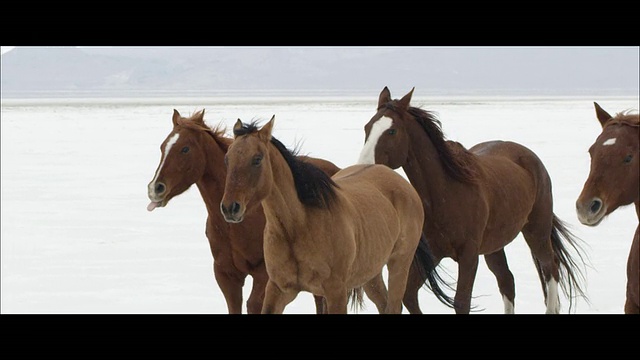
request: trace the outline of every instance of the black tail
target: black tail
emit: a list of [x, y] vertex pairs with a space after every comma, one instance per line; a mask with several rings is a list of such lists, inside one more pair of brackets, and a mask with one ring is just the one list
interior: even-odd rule
[[363, 292], [364, 292], [363, 287], [357, 287], [359, 288], [349, 289], [348, 292], [348, 301], [351, 305], [351, 308], [354, 313], [358, 313], [359, 310], [363, 310], [365, 307]]
[[440, 302], [451, 308], [454, 308], [454, 299], [446, 294], [440, 285], [441, 284], [447, 288], [455, 291], [452, 285], [446, 282], [437, 271], [437, 265], [435, 265], [434, 260], [428, 245], [425, 235], [423, 233], [414, 256], [414, 260], [411, 266], [416, 266], [421, 279], [425, 284], [434, 294]]
[[[569, 299], [569, 312], [575, 303], [577, 297], [581, 297], [588, 303], [589, 301], [581, 285], [585, 281], [585, 277], [575, 258], [571, 256], [564, 243], [571, 245], [582, 262], [581, 266], [586, 264], [584, 252], [580, 243], [581, 239], [572, 234], [565, 223], [559, 219], [555, 214], [554, 216], [551, 237], [552, 247], [559, 265], [559, 285], [564, 293]], [[539, 275], [543, 290], [546, 300], [547, 294], [544, 277], [538, 261], [534, 257], [534, 262]]]

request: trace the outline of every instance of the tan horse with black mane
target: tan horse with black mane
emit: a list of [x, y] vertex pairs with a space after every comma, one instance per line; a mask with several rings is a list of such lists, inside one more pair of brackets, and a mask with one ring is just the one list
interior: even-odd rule
[[[560, 313], [560, 304], [558, 288], [559, 284], [573, 303], [574, 295], [585, 296], [580, 285], [583, 276], [567, 249], [566, 244], [573, 246], [582, 260], [576, 240], [553, 212], [551, 180], [542, 162], [531, 150], [517, 143], [506, 141], [490, 141], [478, 144], [468, 150], [458, 143], [445, 139], [436, 116], [432, 113], [410, 105], [413, 89], [400, 99], [392, 99], [387, 86], [380, 93], [376, 113], [365, 126], [365, 143], [358, 162], [383, 164], [395, 169], [402, 167], [409, 180], [420, 194], [425, 215], [424, 232], [437, 265], [446, 256], [459, 263], [455, 298], [455, 312], [465, 314], [471, 311], [472, 291], [481, 254], [495, 277], [504, 302], [504, 313], [514, 313], [515, 287], [514, 278], [508, 266], [504, 249], [521, 231], [530, 249], [543, 289], [546, 313]], [[421, 286], [420, 276], [410, 273], [404, 303], [410, 313], [421, 313], [418, 301], [418, 290]]]
[[[430, 287], [437, 274], [422, 234], [424, 216], [419, 196], [409, 182], [384, 165], [357, 165], [346, 167], [330, 177], [308, 162], [299, 159], [272, 135], [274, 117], [259, 130], [255, 121], [244, 125], [239, 119], [234, 127], [235, 140], [229, 147], [226, 157], [227, 179], [220, 209], [229, 223], [244, 223], [252, 210], [262, 204], [266, 218], [264, 245], [266, 267], [269, 276], [262, 313], [282, 313], [287, 305], [303, 290], [325, 297], [328, 313], [346, 313], [350, 290], [363, 287], [366, 294], [375, 304], [380, 313], [401, 313], [403, 296], [409, 270], [414, 262], [423, 283]], [[388, 272], [388, 293], [383, 278], [383, 270], [386, 264]]]
[[[250, 275], [253, 279], [253, 286], [246, 305], [248, 314], [256, 314], [261, 312], [268, 276], [264, 262], [263, 244], [264, 214], [260, 205], [248, 213], [243, 224], [231, 224], [226, 222], [220, 213], [219, 206], [225, 186], [226, 170], [223, 159], [233, 139], [225, 136], [225, 130], [222, 125], [212, 129], [204, 123], [204, 109], [187, 118], [182, 117], [178, 111], [174, 110], [172, 119], [173, 129], [161, 144], [161, 160], [153, 178], [148, 185], [149, 211], [166, 206], [171, 199], [185, 192], [191, 185], [196, 184], [207, 209], [206, 233], [214, 261], [213, 270], [215, 278], [225, 298], [229, 314], [242, 314], [243, 289], [246, 277]], [[328, 174], [333, 174], [340, 169], [332, 163], [322, 159], [302, 157], [315, 164]], [[322, 298], [316, 295], [316, 312], [323, 312]]]
[[627, 314], [640, 314], [640, 308], [640, 199], [640, 169], [639, 164], [640, 152], [639, 148], [640, 138], [640, 115], [625, 111], [612, 116], [603, 109], [598, 104], [594, 103], [597, 118], [602, 128], [601, 132], [589, 149], [591, 161], [590, 172], [576, 203], [577, 217], [582, 224], [589, 226], [598, 226], [604, 218], [620, 207], [634, 204], [639, 221], [632, 243], [627, 263], [627, 280], [626, 299], [623, 311]]

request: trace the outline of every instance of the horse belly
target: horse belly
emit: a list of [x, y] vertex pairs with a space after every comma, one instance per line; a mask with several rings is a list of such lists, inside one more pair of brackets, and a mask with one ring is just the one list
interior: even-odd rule
[[483, 236], [480, 252], [486, 254], [499, 250], [514, 240], [527, 223], [536, 203], [537, 193], [536, 183], [532, 178], [531, 173], [512, 161], [502, 158], [493, 160], [491, 167], [486, 173], [488, 185], [484, 187], [487, 196], [489, 215]]
[[370, 222], [370, 227], [363, 229], [361, 235], [357, 237], [356, 243], [357, 243], [356, 255], [349, 273], [349, 285], [352, 287], [357, 287], [368, 281], [381, 272], [389, 260], [399, 236], [398, 225], [394, 220], [390, 225], [388, 221], [374, 221]]
[[529, 210], [515, 210], [511, 213], [506, 209], [496, 212], [494, 208], [490, 217], [482, 237], [480, 249], [480, 254], [487, 254], [492, 253], [503, 248], [514, 240], [522, 230], [528, 220]]

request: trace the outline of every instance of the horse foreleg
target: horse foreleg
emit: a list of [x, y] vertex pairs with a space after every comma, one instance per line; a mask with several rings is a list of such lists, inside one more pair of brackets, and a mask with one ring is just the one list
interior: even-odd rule
[[313, 295], [316, 308], [316, 314], [326, 314], [327, 312], [326, 306], [326, 302], [323, 296], [315, 295]]
[[471, 255], [463, 256], [458, 260], [458, 277], [456, 289], [456, 293], [454, 297], [454, 305], [456, 314], [470, 314], [473, 287], [476, 277], [479, 260], [479, 257], [476, 253]]
[[229, 314], [242, 314], [242, 306], [243, 294], [242, 289], [245, 277], [236, 271], [229, 271], [220, 267], [214, 262], [213, 270], [214, 272], [214, 276], [225, 298], [227, 305]]
[[327, 311], [328, 314], [347, 314], [348, 306], [348, 290], [346, 286], [342, 281], [332, 280], [328, 280], [323, 284], [325, 301], [326, 301]]
[[267, 283], [265, 290], [265, 297], [261, 313], [264, 314], [282, 314], [286, 306], [296, 298], [298, 291], [282, 291], [273, 281], [269, 280]]
[[630, 251], [627, 264], [627, 284], [626, 299], [624, 309], [625, 314], [640, 314], [640, 258], [640, 225], [636, 230]]
[[499, 290], [502, 295], [504, 306], [504, 314], [514, 314], [515, 294], [515, 286], [513, 274], [509, 269], [504, 249], [502, 249], [493, 253], [484, 255], [485, 261], [489, 269], [495, 276], [498, 284]]
[[263, 306], [266, 285], [268, 281], [268, 276], [263, 266], [261, 270], [252, 274], [253, 280], [253, 284], [251, 292], [247, 301], [247, 314], [260, 314]]

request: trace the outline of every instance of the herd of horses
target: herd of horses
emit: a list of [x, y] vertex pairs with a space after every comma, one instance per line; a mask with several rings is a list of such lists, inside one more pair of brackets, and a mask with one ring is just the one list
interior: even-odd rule
[[[206, 233], [213, 258], [213, 274], [225, 298], [229, 314], [242, 314], [244, 282], [249, 275], [254, 281], [246, 306], [247, 314], [281, 313], [302, 291], [313, 295], [317, 314], [342, 314], [362, 308], [365, 294], [381, 314], [422, 313], [418, 300], [419, 289], [426, 288], [458, 315], [472, 312], [473, 287], [481, 254], [496, 279], [504, 304], [504, 313], [515, 313], [515, 283], [504, 250], [521, 232], [530, 250], [539, 278], [548, 315], [560, 313], [560, 290], [569, 298], [569, 310], [578, 298], [586, 299], [583, 251], [579, 240], [553, 212], [552, 181], [541, 159], [524, 145], [508, 141], [486, 141], [468, 149], [458, 142], [447, 140], [434, 113], [411, 105], [412, 91], [395, 100], [386, 86], [380, 93], [375, 113], [364, 126], [365, 140], [358, 163], [341, 169], [329, 160], [300, 155], [297, 149], [289, 149], [273, 136], [275, 116], [263, 125], [236, 120], [231, 137], [222, 124], [212, 128], [204, 123], [204, 109], [186, 118], [174, 109], [172, 120], [173, 128], [160, 146], [161, 160], [148, 187], [149, 211], [166, 206], [171, 199], [196, 184], [208, 211]], [[594, 102], [602, 132], [590, 148], [591, 168], [575, 207], [580, 223], [594, 227], [620, 206], [634, 204], [640, 219], [639, 160], [639, 115], [626, 110], [612, 116]], [[640, 314], [639, 283], [639, 226], [635, 233], [627, 263], [627, 288], [624, 314]], [[454, 284], [442, 277], [440, 263], [445, 257], [456, 261], [459, 273]], [[394, 170], [403, 168], [406, 179]]]

